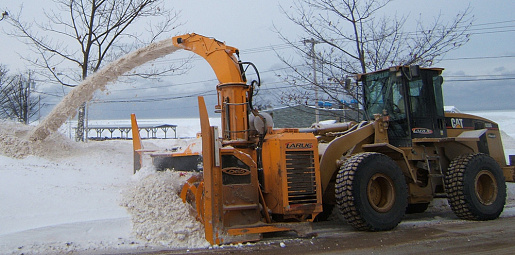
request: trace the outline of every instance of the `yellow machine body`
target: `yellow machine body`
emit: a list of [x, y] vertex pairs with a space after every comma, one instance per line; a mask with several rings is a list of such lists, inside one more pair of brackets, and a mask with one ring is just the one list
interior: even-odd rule
[[[267, 140], [263, 144], [272, 144], [273, 151], [280, 150], [283, 154], [294, 153], [307, 153], [313, 156], [308, 169], [292, 169], [291, 157], [290, 163], [272, 164], [268, 167], [263, 169], [264, 178], [269, 180], [271, 187], [268, 192], [262, 190], [258, 180], [259, 176], [257, 169], [257, 152], [252, 148], [242, 148], [238, 149], [232, 146], [223, 146], [223, 140], [219, 140], [217, 128], [209, 126], [209, 120], [203, 97], [199, 97], [200, 114], [201, 120], [204, 168], [203, 176], [198, 185], [185, 185], [181, 194], [182, 200], [187, 201], [188, 191], [194, 194], [197, 206], [198, 218], [204, 221], [206, 239], [213, 244], [229, 243], [259, 240], [262, 233], [295, 230], [294, 228], [281, 225], [272, 224], [272, 218], [270, 214], [284, 215], [288, 218], [294, 218], [301, 221], [308, 221], [321, 211], [322, 204], [319, 177], [316, 171], [318, 164], [316, 145], [316, 139], [313, 135], [305, 134], [301, 138], [289, 137], [284, 138], [272, 136], [271, 140]], [[310, 187], [308, 199], [302, 201], [295, 197], [295, 191], [307, 192], [302, 188], [292, 188], [292, 174], [309, 175], [305, 180], [313, 182], [314, 187]], [[279, 202], [284, 208], [275, 207], [269, 211], [266, 201], [277, 201], [285, 198], [287, 202]], [[301, 143], [309, 147], [301, 148]], [[301, 171], [300, 173], [290, 172], [294, 170]], [[291, 205], [289, 201], [296, 199]], [[200, 197], [202, 204], [198, 203]], [[277, 190], [273, 185], [278, 185]], [[202, 189], [198, 189], [199, 185]]]
[[[375, 231], [392, 229], [401, 221], [406, 210], [423, 211], [435, 197], [450, 197], [450, 205], [458, 216], [465, 219], [488, 220], [499, 216], [505, 203], [504, 181], [514, 181], [515, 166], [506, 164], [498, 125], [492, 121], [471, 115], [444, 112], [443, 105], [441, 68], [426, 68], [398, 66], [355, 77], [363, 84], [363, 104], [367, 121], [335, 124], [331, 126], [306, 129], [274, 129], [268, 117], [252, 108], [253, 82], [247, 84], [243, 63], [238, 60], [238, 50], [212, 38], [194, 34], [173, 37], [174, 46], [193, 52], [204, 58], [210, 64], [218, 79], [216, 112], [221, 113], [221, 128], [210, 126], [207, 108], [203, 97], [198, 98], [201, 127], [203, 172], [193, 176], [183, 187], [180, 197], [196, 208], [198, 218], [205, 225], [205, 237], [212, 244], [219, 244], [259, 240], [262, 233], [282, 231], [300, 231], [297, 226], [311, 222], [323, 212], [323, 206], [338, 204], [348, 222], [357, 229]], [[135, 132], [134, 151], [135, 166], [141, 164], [142, 144]], [[461, 199], [468, 190], [473, 190], [472, 200]], [[133, 126], [138, 128], [133, 115]]]
[[[199, 220], [204, 222], [206, 239], [213, 244], [259, 240], [262, 233], [294, 230], [296, 228], [275, 223], [277, 219], [293, 219], [306, 222], [312, 221], [317, 214], [322, 211], [322, 201], [317, 140], [313, 134], [303, 134], [296, 132], [275, 133], [272, 129], [264, 130], [265, 135], [249, 128], [249, 114], [253, 114], [256, 118], [263, 118], [256, 112], [251, 112], [249, 101], [252, 91], [251, 85], [247, 85], [242, 65], [237, 58], [238, 50], [214, 39], [194, 34], [173, 37], [174, 46], [194, 52], [204, 58], [211, 66], [220, 82], [217, 86], [218, 104], [215, 108], [221, 115], [221, 132], [215, 127], [210, 127], [207, 109], [203, 98], [199, 96], [199, 106], [202, 134], [203, 173], [201, 178], [196, 177], [185, 185], [180, 195], [185, 202], [194, 198]], [[268, 207], [268, 202], [274, 207]]]
[[[317, 140], [314, 134], [293, 132], [294, 129], [287, 132], [282, 131], [268, 135], [263, 145], [263, 192], [266, 203], [271, 212], [275, 214], [281, 215], [285, 218], [295, 218], [301, 220], [308, 219], [313, 220], [317, 213], [322, 212], [321, 195], [321, 186]], [[306, 214], [310, 211], [312, 215]]]

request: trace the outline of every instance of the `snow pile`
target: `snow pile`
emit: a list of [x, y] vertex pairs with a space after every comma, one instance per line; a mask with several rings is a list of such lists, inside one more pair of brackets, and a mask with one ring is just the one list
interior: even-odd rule
[[202, 138], [193, 138], [191, 139], [174, 139], [174, 143], [172, 145], [167, 139], [144, 140], [143, 145], [145, 149], [164, 151], [172, 151], [180, 153], [202, 153]]
[[[124, 208], [119, 206], [120, 189], [129, 182], [132, 175], [132, 157], [130, 141], [113, 141], [98, 143], [79, 144], [71, 150], [55, 152], [64, 148], [55, 147], [48, 139], [38, 144], [42, 148], [46, 147], [45, 157], [30, 155], [26, 155], [22, 158], [15, 158], [0, 155], [0, 254], [57, 254], [90, 251], [128, 249], [140, 249], [145, 244], [130, 235], [131, 227], [130, 217]], [[59, 154], [63, 157], [52, 157]], [[4, 149], [6, 144], [1, 143]]]
[[0, 122], [0, 154], [11, 157], [16, 158], [22, 158], [30, 154], [31, 150], [28, 141], [20, 138], [19, 139], [20, 133], [26, 133], [28, 130], [28, 128], [21, 129], [17, 128], [23, 125], [9, 121], [5, 120]]
[[151, 168], [147, 167], [140, 170], [135, 177], [136, 181], [127, 189], [123, 193], [122, 206], [126, 207], [129, 212], [132, 216], [133, 228], [133, 232], [137, 238], [147, 241], [151, 243], [164, 245], [174, 248], [195, 248], [208, 247], [209, 243], [205, 240], [203, 225], [197, 221], [190, 209], [190, 205], [183, 203], [178, 194], [182, 185], [187, 181], [190, 175], [173, 171], [157, 172]]
[[512, 154], [515, 147], [515, 140], [512, 136], [508, 135], [505, 131], [501, 130], [500, 132], [501, 132], [502, 141], [505, 151], [505, 155], [507, 158], [508, 160], [508, 156], [511, 152]]
[[[192, 248], [209, 246], [203, 236], [202, 225], [189, 214], [188, 207], [177, 197], [177, 188], [188, 178], [177, 173], [158, 173], [147, 169], [134, 176], [132, 168], [133, 157], [131, 141], [122, 140], [82, 143], [76, 143], [56, 132], [42, 141], [29, 141], [24, 139], [32, 127], [9, 121], [0, 121], [0, 254], [51, 254], [74, 253], [112, 253], [159, 250], [173, 248]], [[185, 149], [190, 142], [183, 140], [163, 140], [156, 141], [157, 147], [166, 148], [181, 147]], [[120, 206], [120, 201], [124, 201], [125, 206]], [[132, 185], [122, 193], [129, 183]], [[153, 143], [150, 139], [144, 143]]]
[[25, 139], [26, 135], [31, 131], [31, 127], [20, 123], [6, 120], [0, 120], [0, 154], [3, 155], [14, 158], [23, 158], [29, 155], [39, 156], [41, 157], [50, 158], [63, 157], [71, 154], [77, 150], [78, 144], [74, 143], [59, 133], [54, 133], [46, 139], [41, 141], [30, 141]]

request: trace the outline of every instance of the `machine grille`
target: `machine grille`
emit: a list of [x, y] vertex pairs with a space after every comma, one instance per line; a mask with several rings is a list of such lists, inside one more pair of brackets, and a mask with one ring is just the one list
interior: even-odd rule
[[317, 202], [316, 189], [315, 161], [313, 151], [286, 151], [286, 165], [288, 188], [288, 196], [289, 204], [308, 204]]

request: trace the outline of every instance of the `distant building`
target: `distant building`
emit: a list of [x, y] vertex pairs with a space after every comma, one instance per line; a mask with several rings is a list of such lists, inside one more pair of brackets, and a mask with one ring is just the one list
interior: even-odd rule
[[[298, 128], [309, 127], [316, 122], [315, 108], [314, 106], [298, 105], [293, 106], [289, 106], [278, 108], [264, 110], [265, 112], [270, 113], [273, 117], [275, 128]], [[358, 115], [356, 111], [349, 109], [325, 108], [319, 108], [319, 121], [330, 120], [335, 120], [338, 122], [344, 122], [354, 120], [358, 120]], [[361, 113], [359, 119], [363, 118]]]

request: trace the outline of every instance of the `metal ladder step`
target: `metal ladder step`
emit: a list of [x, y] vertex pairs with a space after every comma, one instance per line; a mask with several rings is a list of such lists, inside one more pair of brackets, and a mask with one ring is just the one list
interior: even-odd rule
[[434, 196], [434, 198], [448, 198], [447, 193], [435, 193]]

